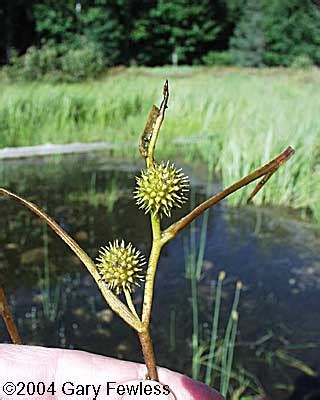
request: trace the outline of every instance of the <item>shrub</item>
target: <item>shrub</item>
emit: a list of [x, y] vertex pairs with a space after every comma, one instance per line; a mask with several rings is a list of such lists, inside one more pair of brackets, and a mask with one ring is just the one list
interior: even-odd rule
[[18, 78], [22, 71], [23, 67], [23, 62], [22, 58], [18, 56], [18, 52], [13, 48], [11, 48], [10, 51], [9, 61], [8, 65], [5, 65], [2, 69], [7, 75], [9, 79], [14, 79]]
[[215, 51], [211, 51], [206, 54], [206, 55], [202, 57], [202, 61], [205, 65], [212, 66], [216, 65], [219, 66], [227, 66], [232, 65], [234, 64], [233, 59], [233, 58], [230, 52], [226, 51], [219, 51], [221, 52]]
[[307, 69], [311, 68], [314, 64], [312, 59], [307, 55], [306, 54], [302, 54], [300, 55], [295, 57], [292, 62], [291, 64], [291, 68], [300, 69]]
[[71, 82], [75, 82], [90, 78], [96, 77], [103, 69], [105, 64], [102, 52], [99, 49], [93, 42], [88, 42], [80, 48], [72, 49], [65, 53], [61, 58], [61, 69], [64, 75], [64, 79]]
[[77, 40], [69, 43], [57, 44], [53, 42], [49, 42], [45, 44], [40, 48], [33, 46], [27, 49], [26, 53], [19, 57], [13, 49], [9, 65], [5, 69], [9, 78], [16, 80], [22, 80], [31, 81], [40, 80], [76, 82], [84, 79], [93, 78], [103, 69], [105, 64], [103, 54], [97, 45], [80, 36]]
[[33, 47], [28, 48], [26, 53], [23, 57], [23, 64], [22, 71], [21, 71], [26, 80], [37, 80], [41, 78], [42, 74], [40, 66], [40, 60], [41, 56], [40, 55], [42, 50], [35, 48], [37, 47], [31, 46]]
[[31, 81], [35, 80], [39, 80], [51, 73], [53, 74], [60, 69], [59, 49], [51, 44], [44, 44], [41, 48], [37, 48], [34, 46], [29, 47], [24, 55], [19, 57], [14, 49], [11, 53], [9, 63], [5, 70], [10, 79]]

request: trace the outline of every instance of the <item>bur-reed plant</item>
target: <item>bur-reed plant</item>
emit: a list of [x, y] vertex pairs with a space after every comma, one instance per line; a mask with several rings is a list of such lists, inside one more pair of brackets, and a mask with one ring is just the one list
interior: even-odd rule
[[[93, 261], [83, 249], [51, 218], [36, 205], [4, 188], [0, 188], [0, 194], [17, 201], [28, 208], [45, 222], [70, 248], [79, 258], [87, 268], [94, 279], [110, 308], [117, 314], [132, 328], [137, 332], [140, 342], [149, 378], [158, 381], [158, 375], [154, 350], [150, 332], [151, 315], [153, 299], [154, 283], [160, 255], [162, 248], [166, 244], [208, 209], [236, 191], [254, 181], [261, 179], [248, 198], [253, 198], [271, 176], [293, 155], [294, 151], [291, 147], [287, 147], [284, 151], [266, 164], [255, 170], [220, 192], [207, 199], [178, 221], [169, 225], [166, 229], [162, 229], [162, 220], [164, 216], [170, 217], [173, 210], [187, 200], [187, 177], [169, 161], [165, 162], [155, 160], [154, 153], [158, 137], [168, 105], [169, 95], [168, 81], [166, 81], [163, 90], [163, 97], [160, 107], [154, 105], [150, 113], [143, 133], [140, 140], [139, 150], [141, 155], [145, 160], [146, 168], [137, 179], [137, 184], [134, 196], [139, 207], [150, 216], [152, 235], [152, 245], [146, 268], [144, 266], [144, 258], [140, 251], [135, 249], [131, 243], [127, 244], [118, 239], [102, 248], [97, 262]], [[141, 285], [144, 280], [144, 289], [142, 310], [138, 311], [131, 297], [132, 290]]]

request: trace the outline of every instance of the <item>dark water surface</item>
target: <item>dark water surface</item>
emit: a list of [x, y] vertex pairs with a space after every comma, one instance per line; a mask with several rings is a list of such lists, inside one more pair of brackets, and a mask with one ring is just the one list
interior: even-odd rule
[[[221, 269], [227, 273], [223, 289], [221, 331], [225, 325], [229, 314], [236, 281], [241, 280], [245, 286], [241, 296], [239, 312], [240, 317], [235, 354], [235, 365], [245, 368], [273, 399], [287, 399], [296, 378], [303, 379], [305, 363], [315, 370], [320, 369], [320, 321], [319, 312], [320, 272], [319, 237], [311, 228], [289, 216], [287, 212], [253, 207], [229, 208], [223, 203], [210, 212], [205, 257], [199, 288], [200, 333], [205, 345], [209, 337], [214, 297], [213, 285]], [[141, 361], [139, 346], [135, 333], [107, 308], [90, 275], [69, 249], [31, 213], [15, 202], [0, 199], [0, 274], [24, 343], [31, 344], [81, 349], [120, 358]], [[26, 197], [46, 210], [92, 257], [96, 257], [100, 247], [117, 238], [132, 242], [147, 255], [150, 248], [150, 220], [136, 207], [131, 195], [137, 172], [141, 166], [118, 162], [106, 163], [107, 157], [82, 155], [2, 163], [0, 171], [1, 185]], [[152, 331], [159, 364], [186, 373], [191, 374], [191, 353], [192, 321], [190, 282], [185, 277], [183, 243], [189, 234], [187, 230], [164, 248], [160, 262], [156, 282], [152, 324]], [[194, 178], [191, 185], [198, 204], [204, 198], [204, 187], [199, 180]], [[0, 321], [0, 341], [9, 341], [2, 321]], [[191, 205], [186, 205], [185, 209], [174, 212], [174, 220], [185, 214]], [[136, 304], [141, 305], [141, 290], [135, 293]]]

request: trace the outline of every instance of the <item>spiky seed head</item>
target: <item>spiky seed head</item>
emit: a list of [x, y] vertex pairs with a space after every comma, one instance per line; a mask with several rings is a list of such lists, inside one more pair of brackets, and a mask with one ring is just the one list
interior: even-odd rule
[[97, 257], [97, 268], [102, 280], [106, 283], [109, 289], [113, 290], [119, 295], [123, 290], [134, 291], [134, 286], [140, 286], [139, 282], [143, 281], [144, 276], [143, 273], [143, 265], [145, 264], [145, 260], [141, 253], [134, 248], [130, 242], [127, 246], [122, 239], [120, 245], [118, 239], [112, 243], [110, 241], [108, 246], [102, 247], [99, 251], [99, 257]]
[[145, 210], [145, 213], [151, 212], [154, 215], [159, 214], [161, 218], [164, 214], [169, 217], [171, 216], [171, 209], [175, 207], [181, 207], [187, 200], [184, 194], [188, 191], [189, 185], [188, 177], [184, 175], [181, 169], [176, 169], [175, 165], [169, 162], [154, 163], [154, 165], [148, 169], [141, 172], [141, 176], [136, 178], [137, 182], [135, 193], [136, 202], [141, 209]]

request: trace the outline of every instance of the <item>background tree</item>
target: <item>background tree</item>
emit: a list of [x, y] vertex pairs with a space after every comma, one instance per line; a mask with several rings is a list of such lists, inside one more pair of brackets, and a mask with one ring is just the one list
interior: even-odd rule
[[0, 5], [0, 64], [8, 63], [11, 50], [14, 47], [19, 55], [24, 54], [30, 46], [38, 48], [46, 44], [57, 45], [62, 43], [66, 46], [65, 50], [80, 50], [88, 43], [102, 54], [107, 66], [122, 64], [128, 65], [134, 60], [140, 64], [153, 65], [171, 64], [173, 50], [177, 50], [179, 64], [196, 64], [210, 60], [210, 64], [221, 63], [225, 60], [231, 60], [230, 54], [225, 53], [220, 56], [216, 52], [230, 50], [236, 63], [244, 66], [279, 65], [289, 66], [300, 56], [316, 64], [320, 64], [320, 10], [309, 0], [168, 0], [69, 0], [62, 1], [50, 0], [1, 0]]
[[196, 64], [202, 55], [206, 54], [216, 39], [219, 29], [216, 22], [214, 22], [214, 10], [209, 1], [205, 0], [200, 1], [188, 0], [184, 0], [164, 1], [160, 0], [140, 19], [135, 22], [134, 28], [132, 34], [133, 41], [137, 50], [137, 59], [139, 63], [151, 65], [161, 65], [171, 63], [172, 51], [177, 50], [179, 63], [184, 64]]
[[263, 66], [265, 46], [265, 39], [263, 23], [263, 12], [261, 2], [258, 0], [247, 0], [247, 1], [242, 8], [242, 15], [235, 29], [234, 34], [230, 41], [230, 50], [232, 53], [235, 63], [242, 66], [248, 66], [259, 67]]
[[44, 41], [50, 40], [59, 43], [70, 40], [72, 39], [79, 25], [78, 25], [76, 9], [76, 0], [68, 0], [61, 2], [57, 2], [54, 0], [46, 0], [44, 1], [39, 1], [34, 5], [33, 10], [35, 21], [35, 27], [39, 37]]
[[280, 1], [274, 0], [267, 3], [264, 25], [265, 38], [266, 42], [266, 50], [264, 58], [267, 65], [291, 65], [295, 58], [302, 55], [307, 56], [316, 64], [320, 64], [320, 14], [318, 9], [307, 0], [284, 0]]
[[90, 41], [97, 44], [104, 55], [108, 65], [113, 65], [125, 62], [125, 51], [126, 31], [125, 26], [121, 23], [120, 18], [122, 13], [121, 4], [117, 1], [102, 0], [98, 1], [87, 1], [82, 7], [81, 13], [79, 15], [80, 32]]

